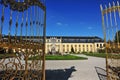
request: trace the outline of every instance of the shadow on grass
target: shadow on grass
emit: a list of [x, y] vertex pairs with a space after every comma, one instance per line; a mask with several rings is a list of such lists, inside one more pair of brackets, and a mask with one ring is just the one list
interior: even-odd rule
[[51, 70], [46, 70], [46, 80], [68, 80], [71, 76], [72, 72], [76, 71], [74, 66], [70, 67], [72, 68], [65, 69]]

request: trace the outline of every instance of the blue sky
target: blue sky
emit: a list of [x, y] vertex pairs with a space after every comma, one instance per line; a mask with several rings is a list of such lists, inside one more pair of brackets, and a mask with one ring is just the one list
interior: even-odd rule
[[103, 34], [102, 27], [101, 17], [100, 4], [104, 5], [106, 4], [107, 6], [109, 2], [112, 3], [112, 1], [118, 2], [115, 0], [46, 0], [47, 12], [47, 35], [60, 36], [98, 36], [103, 38]]
[[[47, 18], [47, 25], [46, 32], [47, 36], [98, 36], [103, 38], [103, 34], [102, 27], [101, 17], [100, 4], [105, 5], [106, 3], [107, 7], [109, 2], [112, 3], [113, 1], [118, 2], [115, 0], [46, 0]], [[8, 30], [9, 24], [8, 24], [10, 17], [10, 11], [7, 7], [5, 10], [5, 20], [4, 25], [3, 34], [8, 34]], [[11, 35], [15, 33], [15, 28], [16, 16], [17, 16], [16, 12], [13, 12], [13, 22]], [[20, 27], [22, 14], [19, 14], [19, 22], [18, 31], [18, 35], [20, 35]], [[2, 7], [0, 4], [0, 17], [2, 14]], [[24, 25], [23, 32], [26, 32], [25, 31], [25, 18], [24, 20]], [[34, 14], [31, 16], [34, 17], [33, 20], [36, 18]], [[30, 29], [28, 32], [29, 36], [30, 34]], [[30, 12], [30, 9], [28, 9], [28, 12]], [[29, 15], [29, 19], [30, 21], [30, 16], [32, 15]], [[31, 8], [34, 10], [34, 7]], [[26, 14], [26, 11], [23, 13]], [[28, 27], [30, 25], [29, 23]], [[0, 24], [1, 26], [1, 21]], [[24, 33], [22, 34], [25, 35]], [[33, 11], [32, 13], [34, 13]], [[34, 26], [36, 26], [35, 24]], [[41, 33], [42, 35], [42, 32]]]

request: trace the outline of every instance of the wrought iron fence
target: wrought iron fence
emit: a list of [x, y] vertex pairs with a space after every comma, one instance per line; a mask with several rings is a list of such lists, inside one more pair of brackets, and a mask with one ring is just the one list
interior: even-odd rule
[[[0, 0], [0, 16], [1, 20], [0, 25], [0, 80], [45, 80], [45, 45], [46, 27], [46, 11], [45, 0]], [[35, 59], [29, 60], [30, 57], [34, 57], [36, 56], [40, 59], [38, 60]]]
[[102, 5], [100, 5], [101, 9], [102, 17], [102, 24], [104, 36], [104, 41], [106, 49], [106, 66], [107, 76], [107, 80], [119, 80], [120, 78], [120, 74], [119, 76], [120, 72], [120, 22], [119, 24], [120, 18], [120, 6], [118, 0], [116, 3], [114, 2], [111, 4], [110, 2], [107, 7], [107, 5], [104, 6], [104, 9]]

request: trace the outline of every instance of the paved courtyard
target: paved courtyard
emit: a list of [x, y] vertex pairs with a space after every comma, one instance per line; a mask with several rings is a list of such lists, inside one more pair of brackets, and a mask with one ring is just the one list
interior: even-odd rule
[[[85, 57], [88, 57], [88, 60], [56, 60], [58, 61], [54, 60], [50, 61], [46, 61], [46, 80], [99, 80], [98, 76], [96, 72], [95, 67], [99, 67], [105, 69], [105, 59], [103, 58], [91, 57], [87, 56]], [[79, 56], [84, 56], [86, 55], [76, 55]]]

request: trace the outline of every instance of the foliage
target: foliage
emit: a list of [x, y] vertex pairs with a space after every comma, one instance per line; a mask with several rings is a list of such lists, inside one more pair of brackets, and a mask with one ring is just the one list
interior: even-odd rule
[[80, 54], [82, 52], [77, 52], [77, 54]]
[[89, 53], [93, 53], [91, 50]]
[[84, 51], [82, 52], [83, 54], [87, 53], [89, 53]]
[[118, 33], [118, 39], [119, 41], [118, 41], [120, 44], [120, 30], [117, 32], [116, 31], [115, 38], [115, 43], [117, 43], [117, 35]]
[[118, 48], [107, 48], [107, 52], [110, 53], [120, 53], [120, 49]]
[[105, 53], [105, 49], [98, 49], [98, 53]]
[[0, 54], [5, 54], [6, 52], [6, 50], [4, 48], [0, 47]]
[[60, 55], [62, 54], [58, 51], [57, 51], [53, 54], [53, 53], [49, 51], [47, 54], [49, 55]]

